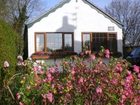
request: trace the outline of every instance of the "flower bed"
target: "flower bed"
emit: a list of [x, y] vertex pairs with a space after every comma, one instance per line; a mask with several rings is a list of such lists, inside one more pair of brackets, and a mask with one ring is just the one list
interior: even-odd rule
[[[90, 57], [86, 59], [80, 58], [77, 56], [73, 56], [68, 59], [63, 60], [63, 62], [59, 65], [54, 66], [46, 68], [45, 68], [39, 64], [37, 64], [32, 67], [33, 71], [29, 74], [23, 77], [22, 81], [22, 85], [19, 90], [17, 94], [18, 94], [17, 99], [18, 100], [24, 104], [45, 105], [49, 104], [56, 105], [62, 105], [60, 104], [66, 105], [70, 104], [71, 105], [122, 105], [130, 105], [128, 104], [137, 105], [140, 103], [140, 70], [138, 66], [134, 66], [134, 70], [129, 72], [128, 67], [129, 69], [129, 63], [125, 60], [112, 58], [110, 61], [108, 65], [104, 64], [104, 63], [101, 58], [96, 58], [95, 55], [91, 55]], [[64, 71], [60, 72], [58, 68], [61, 65]]]
[[63, 51], [61, 52], [37, 52], [33, 54], [32, 54], [31, 58], [34, 60], [45, 59], [52, 59], [59, 58], [63, 58], [67, 56], [75, 55], [78, 54], [72, 51]]
[[[110, 58], [108, 51], [106, 50], [104, 55], [108, 58], [109, 62], [108, 64], [105, 64], [101, 58], [97, 58], [94, 54], [89, 55], [89, 57], [83, 58], [82, 55], [80, 57], [76, 56], [72, 56], [68, 58], [66, 58], [60, 63], [53, 66], [48, 66], [45, 64], [37, 63], [30, 60], [27, 60], [22, 67], [24, 67], [25, 72], [17, 78], [13, 79], [15, 84], [20, 84], [18, 85], [13, 85], [17, 88], [13, 88], [13, 93], [15, 98], [16, 104], [25, 105], [139, 105], [140, 101], [140, 67], [135, 65], [129, 71], [130, 64], [124, 59]], [[60, 72], [59, 67], [62, 67]], [[107, 52], [107, 56], [106, 53]]]

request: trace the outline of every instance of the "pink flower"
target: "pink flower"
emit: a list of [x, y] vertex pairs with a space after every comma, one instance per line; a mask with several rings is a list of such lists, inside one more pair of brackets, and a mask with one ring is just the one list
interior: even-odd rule
[[50, 83], [53, 79], [53, 78], [51, 74], [51, 73], [48, 72], [47, 75], [47, 79]]
[[50, 73], [55, 73], [56, 71], [54, 67], [52, 67], [49, 69]]
[[94, 54], [91, 54], [90, 56], [91, 60], [95, 60], [95, 58], [96, 58]]
[[36, 66], [34, 66], [33, 69], [36, 73], [38, 69], [38, 67]]
[[125, 100], [127, 97], [124, 95], [122, 95], [122, 99]]
[[126, 82], [129, 82], [134, 79], [133, 78], [132, 74], [126, 77]]
[[9, 61], [4, 61], [4, 65], [3, 66], [4, 68], [8, 68], [10, 66], [8, 62]]
[[54, 98], [52, 93], [50, 92], [46, 94], [41, 94], [41, 97], [42, 95], [44, 102], [47, 98], [48, 100], [48, 101], [52, 103], [52, 102]]
[[117, 85], [118, 81], [117, 79], [113, 79], [111, 82], [112, 84]]
[[21, 102], [19, 102], [19, 105], [25, 105]]
[[41, 66], [40, 65], [38, 66], [34, 66], [33, 69], [35, 73], [40, 74], [44, 74], [44, 71], [43, 71]]
[[109, 49], [106, 49], [105, 52], [105, 54], [110, 54], [110, 53]]
[[130, 75], [131, 75], [131, 71], [127, 71], [127, 74]]
[[110, 58], [110, 53], [109, 49], [106, 49], [105, 52], [105, 56], [106, 58]]
[[96, 93], [99, 94], [103, 93], [102, 92], [102, 89], [99, 87], [96, 88]]
[[19, 93], [16, 94], [16, 98], [18, 101], [21, 97]]
[[121, 73], [123, 69], [121, 64], [119, 62], [116, 66], [115, 70], [120, 73]]
[[47, 78], [51, 78], [51, 76], [52, 76], [50, 72], [46, 72], [46, 74]]
[[140, 67], [136, 65], [133, 65], [133, 70], [137, 73], [139, 73]]
[[79, 84], [83, 84], [84, 81], [83, 77], [81, 77], [78, 82]]
[[72, 76], [73, 75], [76, 73], [74, 69], [72, 69], [71, 72]]
[[46, 82], [47, 82], [47, 78], [46, 78], [41, 81]]
[[53, 94], [52, 93], [48, 93], [47, 95], [46, 93], [46, 96], [50, 103], [51, 102], [52, 104], [53, 98]]
[[110, 55], [108, 54], [105, 55], [106, 58], [110, 58]]

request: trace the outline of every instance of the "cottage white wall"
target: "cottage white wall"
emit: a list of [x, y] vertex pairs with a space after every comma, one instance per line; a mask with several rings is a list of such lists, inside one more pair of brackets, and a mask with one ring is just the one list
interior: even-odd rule
[[118, 36], [117, 37], [119, 43], [118, 44], [118, 51], [122, 52], [122, 41], [119, 40], [122, 40], [122, 32], [121, 28], [112, 21], [107, 17], [100, 12], [92, 8], [81, 0], [78, 0], [78, 2], [74, 2], [77, 0], [71, 0], [70, 2], [57, 9], [56, 10], [32, 25], [32, 26], [28, 28], [28, 55], [30, 58], [31, 54], [35, 52], [34, 35], [35, 32], [74, 32], [74, 50], [77, 52], [81, 52], [82, 48], [81, 47], [81, 33], [84, 32], [110, 32], [112, 31], [108, 31], [108, 26], [113, 26], [115, 30], [111, 32], [116, 32]]

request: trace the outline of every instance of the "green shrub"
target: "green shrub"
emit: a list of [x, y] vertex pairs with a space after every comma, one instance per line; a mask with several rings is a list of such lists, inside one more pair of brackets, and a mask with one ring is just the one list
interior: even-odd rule
[[[9, 91], [8, 90], [8, 86], [11, 84], [8, 82], [10, 78], [14, 75], [15, 71], [16, 61], [17, 52], [16, 45], [17, 35], [10, 26], [11, 25], [9, 25], [5, 22], [1, 20], [0, 21], [0, 82], [1, 80], [0, 87], [0, 104], [3, 105], [3, 102], [6, 105], [10, 105], [12, 104], [12, 98], [9, 96], [11, 96]], [[10, 66], [7, 68], [3, 68], [4, 61], [8, 61], [8, 62]], [[10, 102], [11, 104], [9, 104]]]
[[6, 61], [8, 61], [10, 63], [10, 67], [11, 66], [15, 65], [16, 61], [16, 39], [17, 35], [8, 24], [1, 20], [0, 21], [0, 54], [1, 52], [0, 57], [0, 67], [4, 66], [3, 65], [3, 62]]

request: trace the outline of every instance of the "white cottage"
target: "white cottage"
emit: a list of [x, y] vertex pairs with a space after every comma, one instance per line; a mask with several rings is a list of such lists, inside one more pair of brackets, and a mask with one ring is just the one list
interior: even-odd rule
[[73, 51], [78, 53], [84, 50], [84, 49], [88, 49], [94, 52], [99, 50], [100, 46], [104, 46], [104, 47], [109, 49], [113, 52], [122, 52], [122, 24], [116, 20], [114, 19], [109, 15], [104, 12], [96, 6], [87, 0], [65, 0], [61, 2], [56, 6], [32, 22], [27, 24], [27, 39], [28, 49], [26, 49], [28, 52], [28, 57], [30, 57], [33, 53], [41, 51], [47, 52], [56, 51]]

